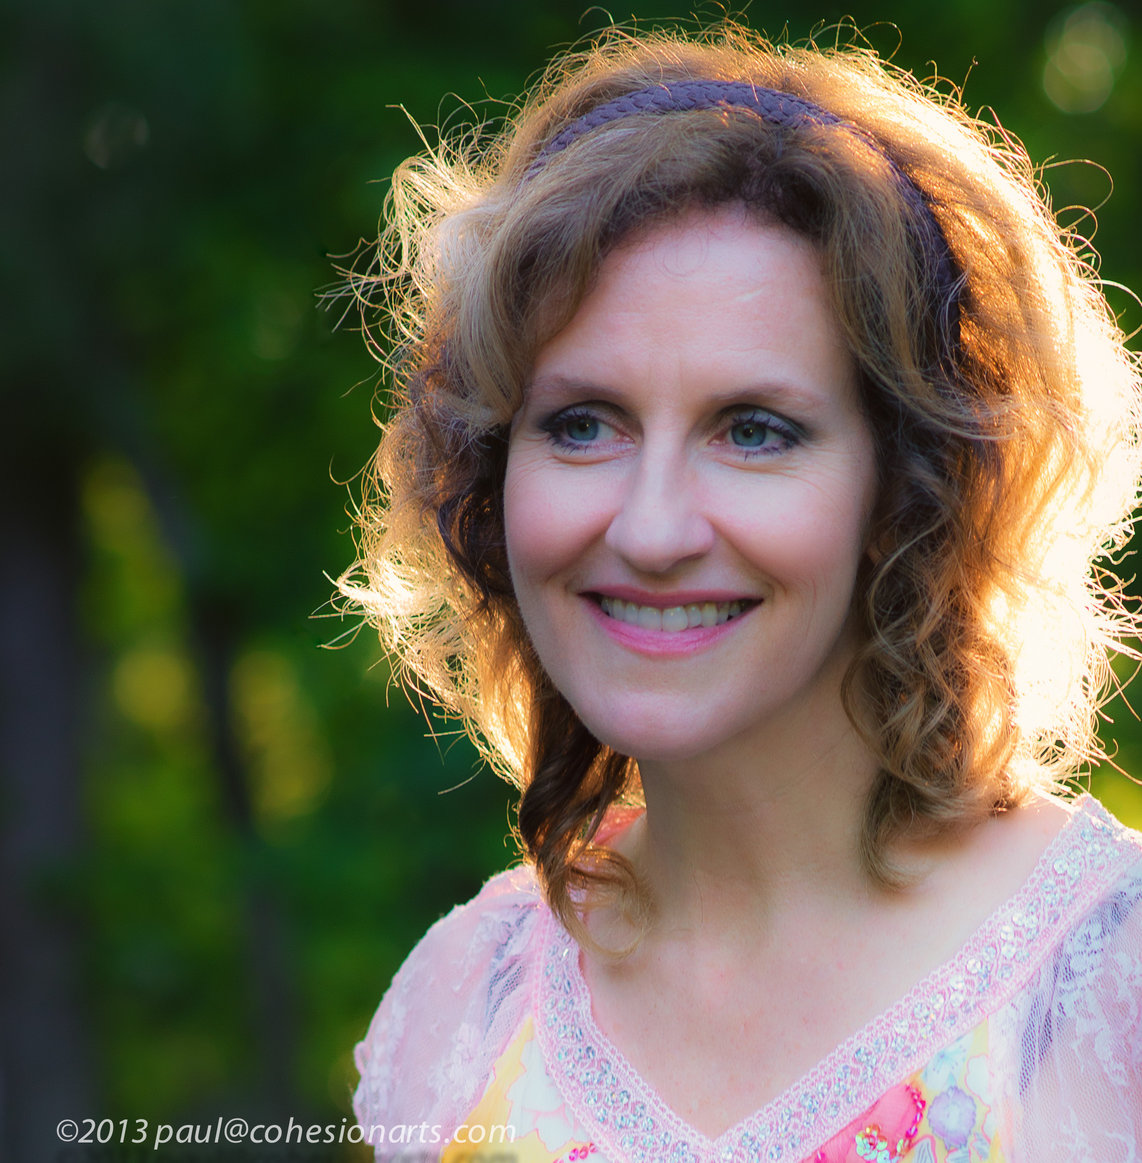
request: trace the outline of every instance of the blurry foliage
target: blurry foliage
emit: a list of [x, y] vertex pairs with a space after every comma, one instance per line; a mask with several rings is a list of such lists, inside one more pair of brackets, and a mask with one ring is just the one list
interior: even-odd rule
[[[247, 900], [268, 892], [280, 907], [288, 1007], [291, 1083], [301, 1111], [340, 1118], [355, 1078], [349, 1056], [397, 964], [430, 922], [511, 859], [509, 791], [475, 766], [466, 740], [433, 740], [401, 694], [388, 694], [388, 672], [368, 634], [343, 653], [318, 650], [345, 626], [308, 616], [327, 609], [328, 580], [352, 558], [345, 489], [375, 443], [369, 404], [378, 374], [353, 334], [334, 334], [313, 293], [332, 278], [329, 255], [349, 252], [376, 224], [388, 172], [418, 141], [398, 103], [420, 124], [466, 116], [460, 101], [515, 96], [553, 48], [605, 24], [606, 13], [564, 0], [246, 0], [13, 0], [3, 18], [7, 222], [0, 260], [17, 284], [3, 326], [12, 415], [40, 472], [65, 463], [79, 472], [86, 559], [82, 590], [88, 700], [85, 783], [89, 843], [71, 873], [88, 913], [86, 1008], [95, 1031], [102, 1115], [167, 1119], [235, 1112], [260, 1099]], [[991, 104], [1037, 158], [1091, 158], [1049, 171], [1055, 207], [1101, 204], [1117, 185], [1097, 238], [1107, 279], [1142, 287], [1142, 253], [1132, 224], [1142, 162], [1142, 73], [1126, 55], [1142, 51], [1134, 16], [1102, 2], [1073, 10], [1032, 0], [957, 0], [937, 7], [863, 2], [820, 5], [810, 16], [828, 23], [848, 13], [881, 51], [905, 67], [966, 83], [968, 105]], [[211, 706], [195, 622], [206, 609], [226, 633], [231, 724], [250, 785], [250, 829], [227, 808], [211, 739]], [[1142, 824], [1140, 790], [1116, 774], [1098, 774], [1097, 791], [1122, 818]], [[1113, 726], [1122, 766], [1142, 773], [1142, 730], [1120, 705]], [[786, 25], [783, 7], [757, 2], [747, 19], [776, 37]], [[1142, 322], [1136, 304], [1118, 295], [1128, 330]], [[656, 2], [642, 13], [681, 17], [684, 6]], [[813, 27], [797, 17], [788, 34], [800, 39]]]

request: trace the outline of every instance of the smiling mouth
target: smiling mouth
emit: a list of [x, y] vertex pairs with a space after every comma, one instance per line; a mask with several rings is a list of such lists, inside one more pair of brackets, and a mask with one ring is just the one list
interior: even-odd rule
[[664, 608], [642, 605], [617, 598], [598, 596], [597, 601], [604, 614], [614, 619], [643, 629], [676, 633], [700, 627], [714, 627], [734, 619], [759, 603], [751, 600], [736, 600], [728, 602], [714, 602], [692, 603]]

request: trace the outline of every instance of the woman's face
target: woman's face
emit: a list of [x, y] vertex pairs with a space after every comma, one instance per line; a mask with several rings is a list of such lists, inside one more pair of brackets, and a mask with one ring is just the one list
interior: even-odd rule
[[699, 211], [639, 233], [604, 260], [597, 283], [566, 327], [541, 348], [511, 434], [505, 486], [506, 547], [519, 606], [541, 662], [591, 732], [617, 750], [643, 760], [691, 758], [744, 735], [757, 738], [792, 710], [840, 714], [839, 684], [853, 647], [849, 611], [875, 493], [874, 443], [859, 406], [854, 364], [843, 343], [814, 248], [785, 227], [757, 225], [739, 207]]

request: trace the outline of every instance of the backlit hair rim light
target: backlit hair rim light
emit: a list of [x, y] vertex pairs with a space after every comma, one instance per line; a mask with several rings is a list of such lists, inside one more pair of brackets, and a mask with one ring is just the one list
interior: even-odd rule
[[948, 309], [953, 341], [958, 327], [958, 291], [960, 276], [938, 224], [919, 190], [888, 155], [882, 154], [873, 137], [800, 96], [743, 82], [701, 80], [660, 83], [647, 89], [625, 94], [595, 107], [562, 130], [546, 144], [529, 167], [526, 178], [532, 178], [551, 156], [564, 150], [584, 134], [611, 122], [634, 116], [732, 107], [749, 110], [772, 124], [791, 128], [808, 120], [824, 126], [843, 126], [886, 159], [898, 181], [901, 194], [917, 213], [917, 221], [923, 224], [923, 246], [937, 273], [937, 281]]
[[628, 238], [685, 210], [741, 205], [761, 223], [788, 228], [817, 247], [843, 336], [857, 365], [863, 406], [878, 447], [879, 493], [854, 605], [862, 639], [843, 691], [848, 715], [881, 762], [862, 828], [862, 857], [872, 881], [894, 882], [893, 841], [916, 830], [956, 827], [1062, 783], [1099, 755], [1094, 713], [1109, 684], [1108, 651], [1129, 649], [1138, 624], [1101, 560], [1127, 543], [1140, 472], [1138, 373], [1096, 277], [1090, 244], [1057, 224], [1042, 195], [1039, 176], [1013, 138], [972, 118], [959, 103], [859, 48], [774, 45], [727, 23], [700, 34], [614, 32], [553, 62], [530, 96], [497, 132], [461, 131], [397, 168], [378, 249], [348, 277], [371, 343], [393, 375], [384, 433], [358, 507], [358, 561], [339, 581], [346, 603], [370, 617], [403, 677], [459, 718], [495, 767], [522, 789], [518, 834], [558, 914], [573, 928], [576, 887], [639, 896], [619, 861], [590, 841], [610, 805], [641, 796], [637, 764], [595, 741], [538, 664], [514, 598], [504, 545], [503, 483], [510, 423], [521, 405], [537, 349], [570, 320], [609, 252]]

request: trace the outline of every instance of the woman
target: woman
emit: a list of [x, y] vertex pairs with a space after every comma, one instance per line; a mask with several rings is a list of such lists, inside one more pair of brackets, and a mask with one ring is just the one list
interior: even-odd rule
[[442, 1158], [725, 1160], [1101, 1160], [1135, 1158], [1142, 1130], [1142, 842], [1086, 798], [1072, 805], [1053, 793], [1093, 751], [1093, 703], [1106, 681], [1106, 651], [1134, 625], [1090, 567], [1125, 537], [1139, 473], [1136, 372], [1074, 239], [1059, 234], [1019, 153], [866, 52], [775, 49], [728, 28], [701, 40], [618, 35], [556, 64], [502, 136], [397, 171], [380, 266], [355, 280], [361, 299], [390, 313], [400, 396], [379, 450], [358, 568], [342, 588], [368, 609], [413, 680], [463, 719], [498, 769], [522, 786], [518, 828], [527, 866], [503, 874], [431, 930], [400, 971], [359, 1051], [358, 1117], [381, 1159], [415, 1141]]

